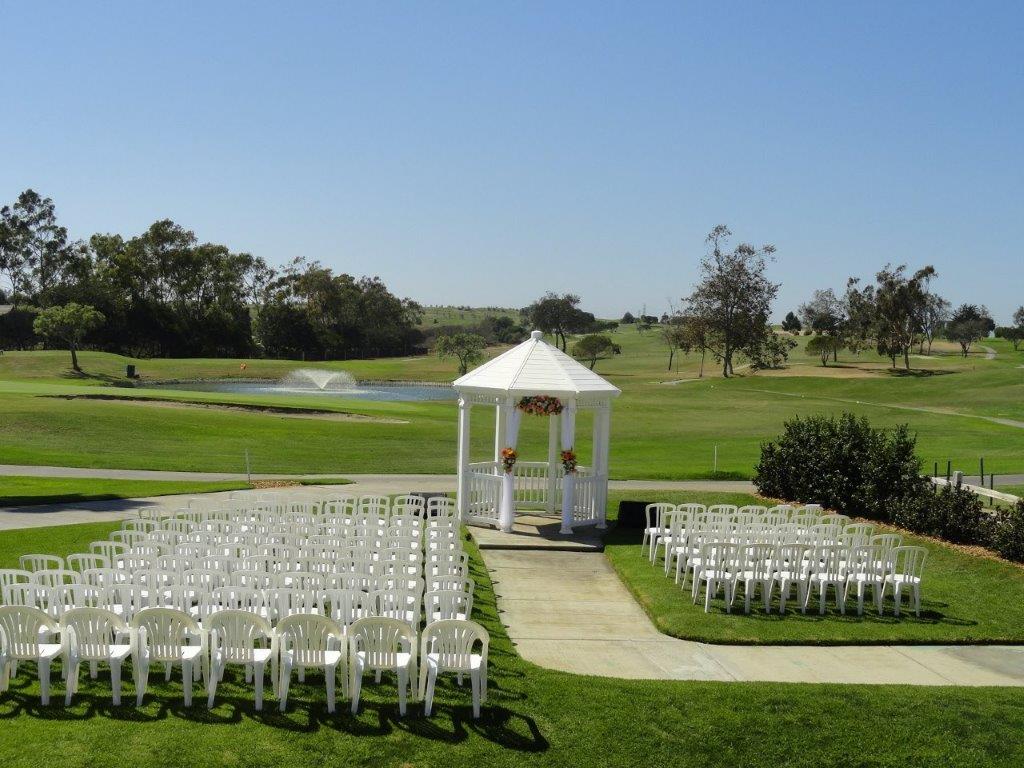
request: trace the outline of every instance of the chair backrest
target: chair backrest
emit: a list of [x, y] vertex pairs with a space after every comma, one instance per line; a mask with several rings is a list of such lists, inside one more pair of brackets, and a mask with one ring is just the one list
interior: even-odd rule
[[66, 559], [68, 569], [81, 573], [87, 570], [98, 568], [110, 568], [110, 560], [107, 556], [94, 553], [77, 553], [68, 555]]
[[31, 572], [20, 569], [0, 569], [0, 601], [4, 600], [2, 594], [4, 589], [10, 585], [19, 584], [28, 584], [32, 583], [32, 576]]
[[52, 603], [52, 593], [50, 588], [36, 583], [19, 583], [11, 584], [3, 588], [2, 602], [6, 605], [34, 608], [50, 614]]
[[884, 558], [887, 562], [891, 560], [891, 554], [894, 549], [902, 545], [903, 537], [898, 534], [879, 534], [871, 537], [869, 543], [873, 545], [877, 545], [883, 548], [884, 552]]
[[59, 630], [59, 625], [55, 620], [38, 608], [20, 605], [0, 605], [0, 635], [3, 639], [5, 650], [9, 658], [24, 660], [38, 658], [40, 639]]
[[773, 569], [776, 574], [784, 574], [792, 578], [800, 578], [805, 577], [809, 570], [810, 564], [808, 556], [812, 549], [807, 545], [802, 543], [785, 543], [776, 547], [773, 557]]
[[50, 613], [55, 616], [60, 617], [69, 610], [80, 608], [98, 608], [103, 607], [103, 588], [86, 584], [79, 583], [61, 585], [51, 589]]
[[51, 589], [66, 584], [74, 584], [83, 582], [81, 574], [77, 571], [62, 568], [60, 569], [48, 569], [38, 570], [32, 573], [34, 582]]
[[675, 510], [676, 506], [670, 503], [661, 502], [649, 504], [645, 507], [645, 514], [647, 527], [661, 529], [665, 527], [665, 515]]
[[774, 563], [775, 545], [764, 542], [746, 545], [742, 552], [743, 562], [742, 567], [748, 577], [759, 580], [766, 580], [771, 578], [774, 570]]
[[126, 620], [130, 620], [138, 612], [151, 606], [151, 591], [142, 585], [127, 583], [116, 583], [104, 587], [104, 600], [106, 605], [120, 607], [122, 617]]
[[312, 614], [296, 614], [281, 619], [277, 626], [277, 632], [282, 652], [291, 652], [295, 666], [317, 667], [325, 664], [327, 651], [339, 648], [344, 641], [344, 629], [335, 621], [325, 616]]
[[275, 574], [260, 570], [243, 569], [239, 569], [230, 574], [231, 585], [256, 589], [265, 589], [269, 588], [274, 584]]
[[897, 576], [907, 581], [920, 581], [928, 551], [924, 547], [916, 546], [900, 546], [891, 550], [892, 566], [892, 573]]
[[428, 623], [442, 620], [459, 619], [470, 619], [472, 612], [473, 598], [472, 594], [458, 590], [435, 590], [427, 592], [424, 596], [424, 606]]
[[397, 666], [399, 652], [415, 653], [415, 633], [412, 627], [404, 621], [385, 617], [367, 617], [354, 622], [349, 628], [348, 633], [351, 656], [362, 652], [365, 656], [365, 667], [387, 669]]
[[421, 646], [423, 656], [429, 656], [434, 659], [441, 670], [467, 672], [473, 668], [472, 656], [474, 647], [480, 645], [481, 666], [486, 669], [489, 644], [489, 634], [482, 626], [473, 621], [456, 619], [435, 621], [427, 625], [424, 630]]
[[97, 607], [76, 607], [64, 611], [60, 619], [61, 632], [71, 632], [80, 660], [99, 660], [108, 658], [118, 634], [126, 634], [129, 626], [112, 611]]
[[209, 603], [215, 610], [239, 610], [258, 614], [264, 606], [265, 596], [263, 589], [249, 587], [231, 586], [216, 588], [211, 594]]
[[463, 576], [442, 576], [430, 577], [425, 584], [425, 591], [447, 591], [452, 590], [467, 593], [472, 596], [475, 592], [475, 583], [472, 578]]
[[814, 547], [810, 562], [810, 573], [834, 581], [842, 580], [846, 576], [845, 559], [848, 551], [845, 547], [834, 544], [820, 544]]
[[276, 651], [276, 636], [269, 622], [255, 613], [243, 610], [228, 609], [215, 612], [206, 619], [204, 626], [210, 633], [212, 652], [220, 651], [224, 656], [225, 660], [234, 663], [251, 663], [255, 658], [255, 649], [269, 642]]
[[273, 620], [280, 620], [286, 617], [297, 614], [322, 614], [324, 610], [324, 590], [305, 590], [285, 588], [272, 588], [265, 591], [266, 606], [269, 617]]
[[91, 568], [83, 571], [82, 575], [84, 583], [92, 586], [103, 587], [118, 583], [124, 583], [128, 580], [129, 574], [126, 570], [111, 568]]
[[342, 589], [329, 589], [324, 593], [329, 616], [341, 625], [346, 626], [363, 617], [367, 613], [364, 604], [368, 597], [367, 593], [357, 589]]
[[849, 575], [858, 576], [872, 580], [881, 580], [888, 571], [888, 551], [881, 545], [871, 545], [865, 544], [851, 548], [847, 560], [847, 570]]
[[89, 546], [91, 552], [107, 557], [112, 563], [117, 556], [125, 553], [129, 547], [126, 544], [113, 541], [92, 541]]
[[56, 569], [61, 570], [65, 569], [65, 563], [63, 558], [57, 556], [44, 554], [26, 554], [19, 557], [19, 565], [21, 569], [33, 572], [41, 570]]
[[202, 631], [196, 621], [185, 612], [171, 608], [154, 607], [141, 609], [131, 617], [131, 627], [139, 633], [139, 643], [145, 642], [148, 648], [151, 661], [178, 661], [181, 657], [182, 647], [199, 643]]
[[369, 603], [375, 616], [386, 617], [407, 622], [414, 629], [418, 630], [421, 616], [421, 591], [396, 588], [374, 590], [370, 595]]

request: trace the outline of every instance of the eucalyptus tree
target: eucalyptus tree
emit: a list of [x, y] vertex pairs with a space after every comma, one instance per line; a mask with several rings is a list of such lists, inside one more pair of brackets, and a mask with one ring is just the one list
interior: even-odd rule
[[778, 293], [779, 285], [771, 282], [766, 275], [767, 260], [776, 252], [773, 245], [764, 245], [758, 248], [746, 243], [741, 243], [731, 250], [726, 249], [731, 232], [725, 225], [718, 225], [711, 231], [706, 239], [709, 250], [701, 262], [700, 269], [701, 278], [691, 294], [685, 299], [686, 313], [701, 318], [707, 329], [706, 341], [709, 349], [721, 364], [723, 377], [728, 377], [734, 373], [734, 356], [745, 348], [761, 343], [766, 332], [772, 303]]

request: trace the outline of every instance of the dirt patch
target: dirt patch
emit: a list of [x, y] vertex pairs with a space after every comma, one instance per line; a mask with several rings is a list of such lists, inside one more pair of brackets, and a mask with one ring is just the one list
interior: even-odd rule
[[47, 397], [69, 400], [107, 400], [150, 407], [180, 409], [200, 409], [256, 413], [299, 419], [310, 419], [328, 421], [386, 423], [393, 424], [405, 424], [410, 423], [400, 419], [318, 409], [295, 407], [282, 407], [256, 404], [218, 403], [190, 400], [167, 400], [155, 398], [92, 394], [77, 394], [73, 395], [43, 395]]

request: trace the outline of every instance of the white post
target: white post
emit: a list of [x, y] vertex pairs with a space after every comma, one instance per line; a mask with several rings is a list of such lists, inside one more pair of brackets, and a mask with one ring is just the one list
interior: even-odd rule
[[[560, 533], [567, 535], [573, 532], [572, 524], [574, 503], [575, 479], [575, 474], [567, 474], [562, 480], [562, 517]], [[561, 446], [563, 450], [575, 449], [576, 435], [576, 412], [577, 406], [576, 401], [573, 397], [565, 406], [561, 420]]]
[[458, 462], [457, 505], [460, 517], [464, 522], [468, 516], [469, 498], [470, 431], [471, 403], [464, 397], [460, 397], [458, 405], [459, 409], [458, 424]]
[[604, 403], [595, 413], [595, 445], [599, 447], [598, 452], [598, 459], [595, 463], [596, 486], [594, 495], [595, 511], [598, 520], [597, 527], [603, 530], [606, 526], [606, 517], [608, 482], [608, 468], [610, 437], [610, 403]]
[[560, 415], [549, 415], [548, 470], [546, 500], [546, 512], [551, 515], [555, 510], [558, 482], [558, 471], [560, 467], [559, 455]]
[[496, 407], [495, 412], [494, 462], [501, 462], [501, 450], [506, 447], [506, 430], [509, 408], [508, 404], [499, 402]]

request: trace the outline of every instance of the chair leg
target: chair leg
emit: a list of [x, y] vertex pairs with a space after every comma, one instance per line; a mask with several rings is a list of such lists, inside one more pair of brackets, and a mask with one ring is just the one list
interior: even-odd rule
[[278, 686], [279, 707], [279, 711], [283, 713], [286, 709], [288, 694], [290, 684], [291, 666], [289, 662], [283, 660], [280, 664], [280, 670]]
[[425, 716], [429, 717], [431, 715], [436, 683], [436, 670], [432, 667], [428, 670], [425, 666], [424, 671], [426, 678], [424, 700], [424, 706]]
[[397, 670], [398, 684], [399, 712], [401, 717], [406, 714], [407, 704], [407, 698], [409, 679], [409, 671], [407, 667], [402, 667]]
[[255, 678], [255, 711], [261, 711], [263, 703], [263, 694], [265, 670], [265, 663], [261, 663], [254, 665], [253, 677]]
[[192, 700], [194, 680], [193, 675], [193, 661], [182, 661], [182, 679], [184, 691], [184, 702], [185, 706], [191, 706]]
[[49, 704], [50, 672], [50, 664], [49, 660], [40, 660], [38, 663], [38, 673], [41, 697], [41, 702], [44, 706]]
[[914, 584], [913, 589], [913, 593], [915, 604], [915, 613], [916, 617], [920, 618], [920, 588], [918, 584]]
[[65, 668], [66, 679], [65, 682], [65, 707], [70, 706], [73, 694], [76, 692], [77, 683], [80, 670], [80, 666], [76, 658], [75, 660], [69, 660]]
[[894, 610], [894, 615], [898, 617], [900, 614], [901, 592], [901, 584], [897, 582], [894, 585], [894, 601], [895, 605]]
[[112, 701], [114, 706], [120, 706], [121, 702], [122, 676], [122, 662], [119, 658], [109, 661], [111, 675]]
[[136, 694], [136, 706], [141, 707], [148, 683], [148, 664], [141, 660], [134, 665]]
[[471, 680], [473, 707], [473, 715], [474, 719], [478, 719], [480, 716], [480, 669], [471, 670], [470, 676]]
[[215, 660], [212, 665], [211, 673], [207, 682], [207, 703], [208, 709], [212, 709], [214, 702], [217, 688], [223, 672], [223, 668], [220, 662]]
[[353, 666], [350, 683], [351, 707], [351, 711], [353, 715], [357, 714], [358, 710], [362, 681], [362, 670]]
[[332, 666], [324, 668], [325, 681], [327, 698], [327, 712], [333, 714], [335, 710], [335, 704], [336, 700], [335, 693], [335, 688], [337, 673], [336, 667]]
[[98, 676], [98, 662], [94, 660], [95, 661], [90, 661], [89, 666], [90, 679], [96, 680]]

